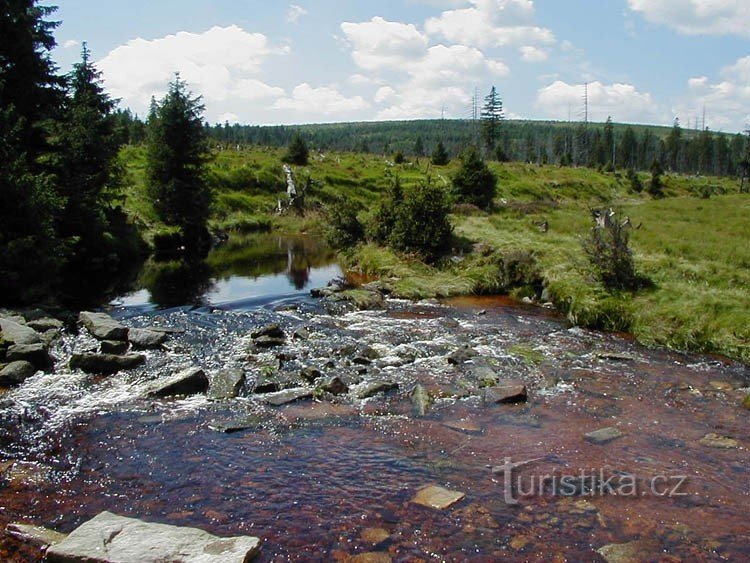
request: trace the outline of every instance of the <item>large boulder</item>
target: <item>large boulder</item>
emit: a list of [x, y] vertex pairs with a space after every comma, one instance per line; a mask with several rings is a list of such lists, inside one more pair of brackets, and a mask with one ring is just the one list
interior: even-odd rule
[[36, 368], [30, 363], [26, 361], [15, 361], [8, 364], [0, 370], [0, 385], [15, 385], [21, 383], [36, 373]]
[[45, 332], [49, 330], [62, 330], [63, 326], [63, 322], [57, 319], [49, 317], [44, 317], [27, 321], [26, 325], [36, 331], [41, 333]]
[[39, 369], [46, 369], [52, 366], [53, 362], [49, 354], [46, 344], [42, 343], [36, 343], [32, 344], [16, 344], [8, 348], [5, 360], [9, 362], [25, 361], [30, 363]]
[[80, 369], [88, 373], [98, 373], [105, 374], [114, 373], [121, 370], [131, 369], [142, 365], [147, 358], [141, 354], [128, 354], [122, 355], [87, 353], [82, 354], [75, 354], [72, 356], [69, 364], [71, 369]]
[[8, 318], [0, 318], [0, 339], [18, 345], [27, 345], [41, 343], [43, 338], [33, 329]]
[[211, 379], [208, 394], [209, 398], [214, 399], [229, 399], [237, 396], [245, 383], [246, 377], [244, 370], [236, 368], [230, 368], [228, 369], [223, 369], [215, 373]]
[[182, 371], [164, 380], [156, 382], [148, 394], [157, 397], [164, 397], [178, 395], [191, 395], [205, 392], [209, 387], [210, 383], [208, 378], [203, 369], [197, 367], [193, 367]]
[[127, 338], [134, 348], [149, 349], [159, 348], [168, 338], [167, 334], [161, 331], [156, 331], [145, 328], [130, 328], [127, 334]]
[[259, 553], [261, 543], [257, 537], [245, 536], [221, 538], [199, 529], [143, 522], [139, 520], [120, 516], [107, 512], [103, 512], [76, 529], [64, 539], [49, 548], [46, 555], [49, 563], [248, 563]]
[[105, 313], [91, 312], [80, 312], [79, 320], [92, 336], [100, 340], [128, 340], [128, 328], [123, 325]]

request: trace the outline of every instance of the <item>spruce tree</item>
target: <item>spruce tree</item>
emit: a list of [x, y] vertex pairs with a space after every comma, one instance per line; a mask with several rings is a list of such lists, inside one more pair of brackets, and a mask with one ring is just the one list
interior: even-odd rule
[[447, 165], [449, 162], [449, 157], [447, 152], [442, 142], [443, 141], [439, 141], [435, 149], [432, 154], [431, 159], [432, 164], [439, 166]]
[[500, 134], [500, 129], [503, 116], [503, 106], [502, 101], [495, 87], [493, 85], [490, 92], [485, 98], [485, 103], [481, 112], [482, 135], [486, 149], [489, 153], [493, 152]]
[[301, 135], [297, 131], [290, 142], [285, 155], [282, 161], [292, 164], [303, 166], [308, 164], [309, 156], [309, 150], [306, 143]]
[[60, 262], [56, 251], [58, 243], [54, 227], [55, 220], [61, 201], [56, 192], [49, 139], [51, 135], [50, 126], [58, 115], [62, 98], [62, 82], [55, 74], [56, 69], [50, 57], [50, 51], [56, 46], [52, 33], [57, 24], [46, 20], [55, 8], [39, 6], [35, 0], [0, 1], [0, 249], [0, 301], [8, 303], [27, 301], [45, 295], [46, 287], [53, 282]]
[[193, 97], [178, 74], [169, 85], [168, 93], [163, 100], [152, 104], [148, 125], [147, 154], [147, 179], [149, 192], [155, 209], [160, 217], [166, 224], [178, 227], [181, 231], [185, 245], [190, 251], [204, 247], [208, 239], [206, 225], [210, 210], [212, 195], [205, 178], [205, 166], [209, 159], [207, 141], [202, 119], [204, 108], [199, 97]]

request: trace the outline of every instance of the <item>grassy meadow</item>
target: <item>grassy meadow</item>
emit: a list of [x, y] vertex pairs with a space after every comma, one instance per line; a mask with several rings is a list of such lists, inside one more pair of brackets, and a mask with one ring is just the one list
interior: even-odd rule
[[[522, 285], [507, 286], [508, 265], [530, 271], [545, 296], [576, 325], [633, 333], [643, 343], [678, 349], [723, 354], [750, 364], [750, 196], [737, 194], [737, 181], [726, 178], [665, 175], [665, 197], [658, 199], [632, 190], [624, 172], [606, 173], [584, 168], [565, 168], [517, 163], [489, 163], [499, 180], [494, 210], [489, 214], [467, 206], [456, 206], [453, 218], [456, 245], [452, 256], [433, 266], [369, 243], [343, 252], [342, 258], [348, 268], [379, 277], [390, 285], [395, 295], [410, 298], [513, 292], [520, 298], [535, 291]], [[308, 183], [305, 214], [275, 215], [276, 201], [284, 196], [285, 182], [281, 166], [282, 149], [249, 146], [238, 150], [216, 150], [208, 174], [216, 196], [210, 224], [213, 229], [235, 233], [268, 230], [296, 233], [324, 230], [324, 207], [341, 196], [361, 205], [360, 217], [366, 221], [395, 175], [406, 185], [430, 178], [433, 183], [449, 188], [458, 163], [434, 167], [427, 157], [395, 165], [390, 157], [356, 153], [312, 153], [308, 167], [293, 167], [299, 185]], [[581, 244], [592, 226], [590, 209], [610, 207], [630, 217], [634, 227], [630, 241], [638, 271], [653, 284], [637, 292], [608, 292], [596, 281]], [[165, 228], [154, 215], [143, 183], [145, 155], [142, 147], [127, 147], [121, 156], [126, 173], [126, 208], [149, 238]], [[641, 179], [645, 186], [651, 175], [642, 172]], [[539, 227], [546, 220], [547, 233]]]

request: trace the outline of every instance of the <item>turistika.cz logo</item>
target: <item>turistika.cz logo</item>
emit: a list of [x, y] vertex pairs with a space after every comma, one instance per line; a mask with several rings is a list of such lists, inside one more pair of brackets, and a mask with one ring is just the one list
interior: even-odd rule
[[668, 498], [689, 495], [684, 489], [687, 482], [687, 475], [657, 475], [646, 478], [640, 478], [634, 473], [615, 471], [608, 469], [586, 469], [574, 474], [565, 474], [554, 471], [550, 474], [538, 475], [522, 474], [518, 469], [536, 462], [544, 458], [515, 462], [510, 457], [506, 457], [502, 465], [492, 467], [492, 473], [503, 475], [504, 499], [508, 505], [518, 505], [520, 498], [538, 496], [598, 496], [611, 495], [625, 497], [640, 497], [651, 496]]

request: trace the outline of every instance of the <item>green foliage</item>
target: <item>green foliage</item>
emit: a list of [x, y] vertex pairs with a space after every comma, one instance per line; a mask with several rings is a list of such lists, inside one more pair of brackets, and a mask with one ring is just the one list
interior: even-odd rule
[[500, 135], [500, 128], [503, 118], [503, 103], [494, 85], [491, 90], [485, 98], [485, 103], [481, 112], [482, 135], [485, 146], [489, 152], [493, 152]]
[[403, 164], [405, 160], [404, 154], [400, 151], [397, 151], [394, 155], [393, 159], [395, 164]]
[[333, 248], [342, 249], [348, 249], [353, 247], [364, 240], [365, 232], [365, 228], [358, 218], [358, 208], [355, 203], [348, 199], [340, 198], [326, 210], [326, 239]]
[[447, 195], [443, 189], [434, 187], [428, 179], [408, 189], [402, 190], [397, 179], [375, 214], [370, 231], [371, 238], [381, 244], [386, 244], [398, 251], [414, 253], [429, 261], [433, 261], [442, 256], [450, 249], [453, 229], [449, 217], [451, 207]]
[[627, 170], [627, 178], [630, 184], [631, 190], [636, 193], [641, 193], [644, 188], [642, 183], [637, 173], [632, 167]]
[[292, 164], [303, 166], [308, 164], [309, 158], [309, 150], [305, 141], [300, 133], [296, 133], [290, 142], [286, 153], [283, 158], [283, 161]]
[[199, 98], [192, 98], [185, 83], [177, 76], [170, 85], [166, 97], [159, 103], [154, 103], [148, 125], [149, 131], [147, 149], [147, 183], [155, 210], [166, 224], [179, 227], [188, 246], [197, 248], [206, 245], [206, 223], [209, 215], [212, 196], [205, 177], [205, 167], [208, 160], [207, 144], [202, 121], [203, 107]]
[[495, 176], [481, 157], [477, 148], [473, 146], [464, 152], [461, 158], [461, 166], [458, 172], [453, 176], [453, 186], [456, 197], [459, 202], [472, 204], [483, 209], [489, 208], [492, 204], [496, 191], [497, 180]]
[[448, 154], [442, 141], [438, 141], [437, 145], [435, 149], [432, 154], [431, 159], [432, 164], [439, 166], [443, 166], [448, 164], [450, 160]]

